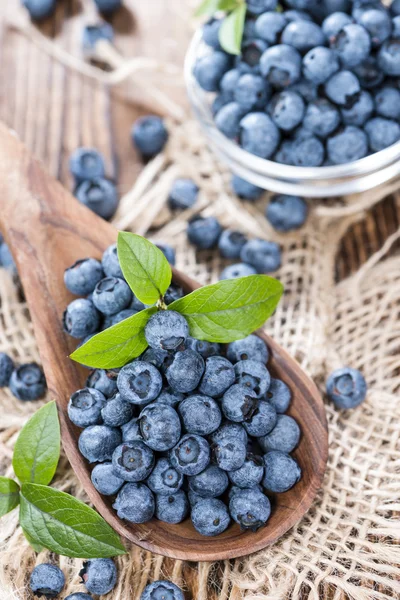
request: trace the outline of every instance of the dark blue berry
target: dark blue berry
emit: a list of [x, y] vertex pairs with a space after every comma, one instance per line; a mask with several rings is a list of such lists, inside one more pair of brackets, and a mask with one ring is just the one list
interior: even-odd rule
[[346, 108], [350, 108], [355, 104], [358, 99], [360, 91], [360, 84], [358, 79], [354, 73], [346, 70], [341, 70], [331, 76], [325, 84], [325, 91], [327, 96], [333, 103]]
[[162, 243], [155, 243], [155, 245], [164, 255], [169, 263], [173, 266], [174, 266], [176, 261], [176, 257], [174, 248], [168, 244]]
[[224, 471], [215, 465], [209, 465], [203, 472], [189, 478], [189, 489], [200, 496], [208, 498], [211, 497], [217, 497], [222, 495], [228, 487], [229, 481], [228, 477], [225, 471]]
[[36, 21], [40, 21], [50, 16], [54, 13], [56, 6], [57, 0], [23, 0], [23, 5], [28, 11], [32, 20]]
[[211, 435], [211, 439], [213, 443], [217, 443], [223, 440], [230, 438], [237, 439], [241, 444], [247, 445], [248, 441], [248, 437], [246, 432], [244, 428], [241, 424], [237, 423], [233, 423], [228, 421], [222, 424], [218, 430]]
[[184, 296], [184, 293], [182, 288], [181, 287], [174, 284], [171, 284], [165, 293], [164, 298], [165, 304], [168, 305]]
[[280, 139], [280, 135], [279, 130], [273, 121], [267, 114], [260, 112], [253, 112], [246, 115], [240, 122], [240, 145], [244, 150], [262, 158], [268, 158], [272, 156], [278, 147]]
[[117, 476], [129, 482], [135, 482], [142, 481], [149, 476], [154, 466], [155, 460], [153, 452], [143, 441], [134, 441], [132, 442], [124, 442], [115, 449], [112, 456], [112, 461], [114, 472]]
[[242, 530], [250, 530], [254, 532], [265, 525], [271, 513], [271, 507], [269, 499], [260, 491], [253, 489], [240, 489], [234, 494], [230, 500], [229, 505], [229, 511], [234, 521], [239, 524]]
[[282, 493], [287, 491], [293, 487], [301, 478], [301, 469], [296, 460], [286, 453], [275, 450], [267, 453], [264, 457], [265, 472], [262, 484], [267, 491], [278, 493]]
[[241, 251], [241, 257], [242, 261], [254, 267], [258, 273], [267, 273], [275, 271], [281, 266], [281, 252], [280, 247], [277, 243], [259, 239], [252, 239], [244, 245]]
[[110, 461], [114, 451], [121, 442], [121, 433], [119, 429], [105, 425], [93, 425], [84, 429], [80, 435], [78, 444], [80, 452], [90, 463], [99, 462]]
[[139, 420], [138, 418], [133, 418], [127, 424], [122, 425], [121, 429], [122, 435], [122, 442], [144, 441], [143, 440], [140, 429]]
[[140, 414], [139, 419], [140, 428], [143, 439], [148, 446], [154, 450], [162, 452], [171, 449], [179, 440], [181, 432], [181, 427], [178, 415], [172, 407], [163, 403], [157, 403], [144, 408]]
[[92, 302], [84, 298], [80, 298], [71, 302], [67, 307], [63, 315], [63, 323], [64, 331], [74, 338], [81, 339], [98, 331], [100, 320], [100, 316], [96, 308]]
[[202, 26], [202, 37], [204, 42], [209, 46], [215, 50], [220, 50], [219, 35], [219, 31], [222, 23], [222, 19], [211, 18]]
[[119, 427], [129, 422], [132, 418], [134, 414], [134, 409], [132, 404], [123, 399], [118, 392], [114, 397], [107, 401], [107, 402], [100, 412], [103, 419], [104, 424], [116, 427]]
[[319, 166], [323, 163], [324, 157], [324, 147], [321, 141], [316, 136], [310, 135], [305, 136], [297, 136], [292, 145], [292, 157], [293, 165], [304, 167], [310, 166], [314, 167]]
[[13, 395], [18, 399], [24, 401], [33, 401], [39, 399], [44, 396], [46, 389], [46, 381], [41, 367], [35, 363], [29, 363], [18, 366], [12, 373], [9, 382], [9, 388]]
[[303, 225], [307, 219], [308, 207], [303, 198], [297, 196], [283, 195], [276, 195], [271, 198], [266, 210], [266, 217], [274, 229], [281, 232], [285, 232], [297, 229]]
[[211, 397], [200, 395], [193, 395], [183, 400], [179, 405], [179, 413], [186, 431], [190, 433], [201, 435], [208, 435], [217, 430], [221, 423], [222, 415], [217, 403]]
[[42, 563], [34, 568], [30, 576], [29, 587], [36, 596], [43, 596], [46, 598], [53, 598], [57, 597], [64, 587], [65, 583], [65, 576], [59, 567], [46, 563]]
[[159, 520], [167, 523], [176, 524], [182, 522], [188, 514], [190, 505], [185, 492], [183, 490], [179, 490], [174, 493], [169, 495], [158, 495], [155, 499], [155, 515]]
[[222, 229], [221, 225], [215, 217], [208, 217], [196, 216], [189, 220], [187, 231], [187, 235], [190, 243], [197, 247], [199, 249], [209, 249], [214, 247], [217, 245]]
[[264, 436], [271, 432], [277, 423], [277, 414], [273, 405], [265, 401], [259, 400], [250, 418], [244, 421], [243, 425], [249, 435], [253, 437], [259, 437]]
[[389, 14], [385, 11], [371, 8], [363, 12], [357, 22], [364, 27], [369, 34], [371, 39], [371, 44], [373, 48], [378, 47], [391, 36], [392, 26]]
[[94, 369], [90, 374], [86, 382], [86, 387], [93, 388], [101, 392], [107, 398], [112, 397], [117, 391], [117, 378], [118, 372], [113, 370]]
[[251, 418], [257, 406], [257, 396], [255, 392], [244, 385], [234, 384], [223, 394], [221, 406], [225, 417], [231, 421], [236, 422], [242, 422]]
[[218, 91], [222, 76], [228, 71], [231, 65], [231, 58], [225, 53], [221, 51], [216, 51], [211, 54], [205, 55], [197, 59], [193, 69], [193, 74], [199, 84], [205, 91], [212, 92]]
[[188, 393], [197, 388], [204, 371], [204, 359], [200, 354], [192, 350], [188, 349], [186, 350], [177, 352], [173, 357], [171, 364], [167, 368], [165, 374], [169, 385], [174, 391], [182, 393]]
[[122, 0], [94, 0], [96, 5], [97, 5], [98, 10], [105, 15], [110, 15], [120, 8], [122, 5]]
[[146, 481], [148, 486], [156, 495], [170, 495], [175, 493], [182, 487], [184, 475], [175, 469], [167, 458], [159, 458], [152, 472]]
[[93, 292], [96, 285], [104, 276], [102, 267], [99, 261], [91, 258], [77, 260], [72, 266], [65, 270], [64, 275], [64, 281], [65, 285], [70, 292], [76, 295], [85, 296]]
[[339, 70], [339, 61], [334, 51], [322, 46], [316, 46], [310, 50], [303, 59], [303, 74], [306, 79], [318, 85], [328, 80], [333, 74]]
[[366, 90], [362, 90], [356, 103], [350, 108], [342, 108], [341, 113], [342, 119], [344, 124], [357, 126], [361, 127], [371, 116], [374, 111], [374, 102], [371, 95]]
[[234, 192], [239, 198], [243, 200], [254, 201], [258, 200], [264, 192], [263, 189], [247, 181], [236, 175], [233, 175], [231, 181], [231, 185]]
[[285, 14], [274, 11], [268, 11], [262, 13], [257, 19], [255, 23], [255, 32], [258, 37], [266, 41], [268, 44], [272, 45], [276, 44], [281, 33], [287, 24], [287, 19]]
[[69, 162], [70, 173], [74, 176], [76, 182], [79, 183], [87, 180], [91, 180], [104, 177], [105, 173], [104, 159], [100, 152], [91, 148], [78, 148], [71, 154]]
[[223, 357], [219, 356], [212, 356], [206, 359], [204, 373], [199, 388], [201, 393], [214, 398], [221, 396], [235, 381], [235, 374], [233, 366], [230, 361]]
[[268, 82], [274, 87], [278, 89], [286, 88], [300, 79], [301, 71], [301, 65], [302, 61], [300, 53], [294, 47], [284, 44], [278, 44], [267, 49], [260, 58], [260, 67], [262, 75], [267, 78]]
[[[93, 388], [86, 387], [73, 393], [68, 403], [68, 415], [71, 421], [76, 425], [83, 428], [102, 423], [102, 409], [106, 404], [106, 398], [101, 392]], [[110, 422], [106, 424], [112, 425]]]
[[106, 315], [113, 315], [128, 307], [132, 299], [132, 294], [130, 289], [126, 282], [122, 279], [113, 277], [108, 277], [101, 280], [96, 286], [93, 293], [93, 303], [99, 311]]
[[282, 44], [287, 44], [288, 46], [292, 46], [302, 53], [306, 52], [317, 46], [322, 46], [325, 42], [325, 37], [323, 31], [316, 23], [303, 20], [304, 21], [294, 21], [288, 24], [283, 31], [281, 39]]
[[246, 459], [246, 447], [238, 438], [226, 437], [214, 444], [213, 449], [213, 455], [216, 462], [220, 469], [227, 471], [237, 470], [239, 468], [243, 465]]
[[14, 363], [10, 356], [3, 352], [0, 352], [0, 387], [4, 387], [9, 385], [10, 378], [14, 369]]
[[384, 87], [376, 93], [375, 98], [375, 104], [377, 115], [390, 119], [400, 120], [400, 91], [392, 87]]
[[150, 158], [156, 155], [163, 150], [168, 138], [168, 133], [163, 120], [159, 116], [149, 115], [137, 119], [132, 128], [132, 132], [131, 133], [133, 142], [137, 149], [144, 158]]
[[119, 323], [135, 315], [136, 313], [137, 312], [132, 309], [128, 308], [122, 310], [115, 314], [109, 317], [110, 321], [109, 327], [110, 325], [110, 327]]
[[328, 157], [333, 164], [343, 164], [357, 160], [367, 155], [368, 151], [368, 142], [367, 137], [363, 130], [357, 127], [349, 125], [340, 130], [327, 140], [327, 153]]
[[229, 472], [229, 479], [234, 485], [240, 488], [252, 488], [261, 482], [264, 474], [264, 463], [260, 457], [251, 455], [247, 455], [246, 460], [240, 468]]
[[154, 401], [154, 403], [166, 404], [174, 408], [184, 399], [184, 395], [178, 392], [174, 392], [171, 388], [164, 388], [159, 395]]
[[248, 12], [252, 15], [259, 15], [264, 12], [267, 11], [275, 10], [277, 6], [277, 0], [247, 0], [247, 8]]
[[220, 500], [213, 498], [206, 498], [196, 503], [192, 508], [191, 517], [194, 528], [202, 535], [207, 536], [214, 536], [219, 534], [226, 530], [230, 523], [230, 519], [228, 511], [224, 503]]
[[221, 80], [220, 85], [220, 91], [225, 97], [229, 97], [232, 102], [234, 94], [238, 82], [242, 74], [239, 69], [231, 69], [224, 74]]
[[164, 369], [172, 360], [171, 355], [167, 350], [148, 348], [141, 357], [141, 361], [147, 362], [160, 369], [163, 371]]
[[123, 486], [119, 492], [113, 507], [117, 512], [118, 517], [134, 523], [144, 523], [149, 521], [153, 517], [155, 510], [155, 503], [153, 494], [145, 484], [141, 483], [128, 483]]
[[305, 104], [300, 94], [290, 90], [285, 90], [274, 95], [268, 106], [268, 111], [276, 125], [283, 131], [291, 131], [300, 124], [303, 119], [305, 108]]
[[264, 108], [271, 95], [270, 86], [261, 76], [250, 73], [244, 73], [239, 79], [234, 91], [234, 99], [244, 110], [260, 110]]
[[243, 263], [236, 263], [238, 264], [229, 265], [222, 270], [219, 279], [221, 280], [238, 278], [247, 276], [257, 274], [257, 270], [250, 265]]
[[185, 318], [179, 313], [172, 310], [165, 310], [157, 312], [150, 317], [145, 327], [145, 336], [148, 343], [151, 348], [169, 351], [175, 350], [183, 345], [189, 333], [189, 327]]
[[107, 220], [113, 216], [118, 206], [118, 197], [117, 190], [114, 183], [106, 179], [98, 177], [98, 178], [83, 181], [76, 189], [75, 193], [77, 200], [86, 206], [99, 216]]
[[65, 599], [66, 600], [93, 600], [92, 596], [88, 594], [80, 592], [79, 592], [68, 595]]
[[337, 11], [327, 16], [324, 20], [322, 24], [322, 29], [324, 34], [326, 38], [329, 42], [334, 41], [336, 37], [343, 28], [345, 26], [354, 23], [353, 19], [347, 14], [341, 11]]
[[250, 73], [258, 75], [260, 74], [260, 59], [263, 53], [267, 48], [268, 46], [265, 41], [255, 38], [245, 39], [242, 44], [241, 49], [241, 55], [235, 58], [235, 67], [239, 70], [241, 74]]
[[267, 391], [270, 384], [271, 377], [267, 369], [263, 363], [255, 360], [241, 360], [235, 364], [234, 370], [235, 368], [236, 383], [243, 385], [248, 389], [253, 390], [258, 398], [263, 397]]
[[156, 581], [148, 585], [147, 585], [140, 598], [140, 600], [184, 600], [184, 595], [180, 588], [171, 582], [162, 580], [163, 581]]
[[115, 473], [111, 462], [104, 462], [96, 465], [91, 472], [91, 479], [95, 488], [100, 494], [107, 495], [116, 495], [125, 482], [122, 478], [118, 477]]
[[117, 382], [118, 389], [124, 399], [133, 404], [142, 405], [148, 404], [158, 396], [162, 387], [162, 377], [156, 367], [149, 363], [139, 360], [128, 364], [122, 368], [118, 375]]
[[282, 452], [288, 453], [292, 452], [299, 442], [301, 433], [299, 426], [293, 417], [280, 414], [277, 418], [275, 427], [266, 435], [259, 438], [259, 442], [262, 448], [265, 452], [272, 450], [278, 450]]
[[102, 267], [104, 272], [107, 277], [112, 277], [123, 278], [123, 274], [120, 266], [117, 251], [117, 244], [112, 244], [114, 245], [109, 246], [103, 254], [102, 261]]
[[219, 355], [221, 350], [221, 348], [219, 344], [215, 342], [209, 342], [202, 340], [198, 340], [189, 336], [188, 336], [186, 340], [186, 348], [193, 350], [199, 353], [205, 359], [209, 357]]
[[[366, 122], [364, 129], [368, 137], [369, 146], [375, 153], [387, 147], [392, 145], [400, 139], [400, 124], [393, 120], [380, 117], [375, 117]], [[400, 52], [399, 57], [400, 59]]]
[[3, 242], [0, 246], [0, 266], [2, 266], [6, 269], [13, 275], [17, 275], [17, 269], [16, 264], [9, 248], [7, 244]]
[[169, 206], [173, 209], [187, 209], [193, 207], [197, 199], [199, 191], [199, 188], [193, 180], [188, 178], [181, 178], [174, 181], [168, 197]]
[[359, 65], [369, 56], [371, 48], [371, 40], [365, 28], [356, 23], [354, 24], [345, 25], [331, 42], [330, 45], [332, 49], [336, 52], [343, 66], [351, 68]]
[[222, 106], [215, 116], [215, 125], [224, 135], [230, 139], [237, 139], [240, 133], [240, 123], [246, 111], [241, 105], [233, 101]]
[[84, 561], [83, 566], [79, 574], [81, 581], [91, 593], [98, 595], [108, 594], [115, 586], [117, 581], [117, 570], [115, 564], [112, 559], [106, 558], [101, 558]]
[[348, 367], [344, 367], [333, 372], [326, 381], [327, 396], [334, 402], [335, 406], [341, 409], [347, 409], [354, 408], [363, 402], [366, 396], [367, 390], [367, 385], [365, 379], [360, 371]]
[[284, 413], [288, 408], [290, 404], [291, 400], [291, 392], [289, 387], [282, 381], [278, 379], [272, 378], [266, 395], [267, 400], [273, 405], [277, 413]]
[[170, 460], [173, 467], [180, 473], [184, 475], [196, 475], [202, 471], [203, 471], [210, 461], [210, 448], [208, 442], [203, 438], [194, 434], [185, 434], [180, 440], [176, 446], [170, 451]]
[[269, 354], [268, 349], [264, 341], [258, 336], [254, 334], [252, 334], [242, 339], [230, 343], [227, 347], [227, 357], [233, 364], [241, 360], [245, 360], [249, 359], [258, 361], [264, 363], [268, 362]]
[[385, 75], [382, 71], [375, 56], [370, 55], [365, 61], [358, 66], [353, 69], [355, 75], [356, 75], [359, 82], [362, 88], [368, 89], [372, 89], [377, 87], [381, 84], [384, 79]]

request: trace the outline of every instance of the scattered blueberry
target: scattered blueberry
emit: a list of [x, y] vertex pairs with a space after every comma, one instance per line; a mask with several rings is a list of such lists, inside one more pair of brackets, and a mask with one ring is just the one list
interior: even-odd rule
[[14, 369], [14, 363], [10, 356], [3, 352], [0, 352], [0, 387], [4, 387], [9, 385], [10, 380], [12, 373]]
[[163, 121], [160, 117], [152, 115], [141, 117], [133, 125], [131, 134], [133, 142], [137, 149], [144, 158], [150, 158], [156, 155], [163, 150], [168, 138], [168, 134]]
[[104, 178], [99, 177], [90, 180], [86, 180], [80, 183], [76, 189], [75, 194], [78, 201], [89, 208], [99, 216], [107, 220], [113, 216], [118, 206], [118, 194], [114, 183]]
[[110, 15], [120, 8], [122, 4], [122, 0], [94, 0], [97, 7], [100, 12], [106, 15]]
[[46, 598], [53, 598], [57, 597], [64, 587], [65, 583], [65, 576], [59, 567], [46, 563], [42, 563], [34, 568], [31, 574], [29, 584], [30, 588], [35, 595], [39, 596], [43, 596]]
[[234, 192], [239, 198], [243, 200], [254, 201], [258, 200], [264, 192], [263, 189], [247, 181], [236, 175], [232, 175], [231, 185]]
[[50, 16], [54, 13], [56, 6], [58, 0], [23, 0], [23, 4], [28, 11], [32, 20], [36, 21], [40, 21]]
[[17, 267], [11, 252], [8, 246], [4, 241], [0, 245], [0, 265], [9, 271], [13, 275], [17, 275]]
[[230, 523], [230, 519], [228, 511], [224, 503], [220, 500], [213, 498], [206, 498], [199, 501], [193, 506], [191, 516], [194, 527], [200, 533], [205, 536], [214, 536], [219, 534], [226, 530]]
[[115, 564], [112, 559], [106, 558], [101, 558], [99, 559], [93, 559], [86, 561], [84, 561], [83, 566], [79, 574], [81, 581], [85, 585], [89, 592], [99, 595], [107, 594], [115, 587], [117, 580], [117, 570]]
[[187, 209], [193, 207], [197, 199], [199, 191], [199, 188], [192, 179], [185, 178], [181, 178], [175, 180], [169, 193], [168, 199], [169, 205], [172, 209]]
[[105, 174], [104, 158], [97, 150], [90, 148], [78, 148], [71, 154], [69, 164], [70, 171], [77, 183], [80, 183], [87, 180], [92, 180], [100, 178], [104, 178]]
[[119, 517], [133, 523], [144, 523], [148, 521], [153, 517], [155, 510], [155, 503], [153, 494], [145, 484], [141, 483], [127, 483], [120, 490], [113, 506], [116, 510]]
[[184, 596], [180, 588], [171, 582], [162, 580], [163, 581], [156, 581], [148, 585], [147, 585], [140, 598], [140, 600], [184, 600]]
[[337, 408], [344, 409], [354, 408], [363, 402], [366, 396], [367, 390], [367, 385], [365, 379], [359, 370], [347, 367], [344, 367], [333, 372], [329, 377], [326, 383], [326, 387], [328, 396], [334, 403]]
[[65, 599], [66, 600], [93, 600], [91, 595], [85, 593], [79, 592], [68, 595]]
[[266, 217], [275, 230], [282, 232], [286, 232], [301, 227], [305, 222], [307, 218], [308, 210], [307, 204], [304, 199], [297, 196], [283, 195], [276, 195], [271, 198], [266, 210]]
[[220, 280], [231, 279], [257, 274], [257, 270], [250, 265], [243, 263], [236, 263], [238, 264], [228, 265], [220, 274]]
[[109, 23], [105, 22], [100, 23], [95, 25], [86, 25], [83, 30], [83, 34], [82, 41], [83, 49], [90, 52], [94, 50], [97, 44], [100, 40], [104, 40], [108, 42], [112, 42], [114, 38], [114, 31], [112, 27]]
[[275, 450], [273, 451], [269, 451], [264, 457], [265, 472], [262, 484], [267, 491], [278, 493], [282, 493], [287, 491], [293, 487], [301, 478], [301, 470], [296, 460], [286, 453]]
[[199, 249], [209, 249], [215, 247], [222, 232], [222, 228], [217, 219], [213, 217], [204, 217], [197, 215], [189, 220], [187, 231], [187, 235], [190, 243], [197, 247]]
[[46, 389], [46, 381], [41, 367], [35, 363], [29, 363], [27, 364], [23, 364], [14, 369], [11, 375], [9, 382], [10, 391], [18, 399], [24, 401], [33, 401], [39, 399], [44, 396]]
[[260, 239], [252, 239], [244, 245], [241, 251], [241, 257], [242, 261], [254, 267], [258, 273], [267, 273], [275, 271], [281, 266], [281, 251], [279, 245], [274, 242], [270, 242]]

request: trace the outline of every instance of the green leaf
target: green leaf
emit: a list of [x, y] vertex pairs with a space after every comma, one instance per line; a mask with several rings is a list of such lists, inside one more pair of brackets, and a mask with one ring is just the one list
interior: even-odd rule
[[242, 3], [236, 8], [224, 19], [219, 31], [219, 41], [223, 49], [227, 52], [234, 55], [239, 55], [241, 52], [241, 44], [245, 20], [246, 10], [246, 4]]
[[13, 480], [6, 477], [0, 476], [0, 517], [6, 514], [15, 508], [19, 503], [19, 485]]
[[194, 14], [195, 17], [199, 17], [205, 15], [213, 15], [218, 10], [219, 0], [203, 0], [203, 1], [197, 9]]
[[188, 321], [191, 336], [201, 340], [223, 343], [227, 343], [243, 338], [262, 326], [265, 321], [274, 311], [283, 292], [283, 286], [278, 280], [264, 275], [252, 275], [240, 278], [224, 280], [212, 285], [203, 287], [169, 305], [168, 308], [180, 312]]
[[84, 344], [75, 350], [70, 356], [75, 361], [90, 367], [107, 369], [121, 367], [138, 356], [146, 349], [148, 345], [144, 335], [144, 328], [150, 316], [157, 311], [157, 307], [152, 307], [143, 310], [113, 326], [94, 336]]
[[125, 554], [125, 550], [117, 534], [96, 511], [70, 495], [46, 486], [36, 484], [26, 483], [22, 485], [21, 496], [20, 521], [22, 528], [37, 543], [52, 551], [62, 555], [78, 558], [102, 558]]
[[22, 530], [26, 539], [35, 552], [40, 553], [44, 548], [45, 547], [35, 541], [25, 530], [21, 527]]
[[119, 232], [118, 239], [118, 256], [123, 273], [126, 280], [136, 297], [145, 304], [153, 304], [159, 300], [164, 294], [168, 288], [171, 282], [172, 276], [171, 268], [163, 253], [153, 244], [141, 236], [127, 232]]
[[46, 485], [50, 483], [55, 473], [58, 464], [60, 452], [60, 429], [56, 405], [54, 401], [45, 405], [34, 414], [21, 431], [18, 438], [14, 449], [13, 464], [14, 471], [21, 483], [29, 482], [42, 484]]

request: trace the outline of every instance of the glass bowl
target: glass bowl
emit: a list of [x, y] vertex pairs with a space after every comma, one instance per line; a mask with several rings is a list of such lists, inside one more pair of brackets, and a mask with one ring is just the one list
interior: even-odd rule
[[392, 180], [400, 175], [400, 141], [383, 150], [361, 159], [342, 165], [319, 167], [299, 167], [285, 165], [258, 157], [247, 152], [225, 136], [216, 128], [211, 109], [213, 95], [204, 91], [198, 84], [193, 75], [193, 67], [197, 58], [211, 51], [202, 40], [201, 32], [199, 29], [193, 37], [186, 55], [184, 68], [187, 91], [193, 111], [207, 138], [209, 145], [218, 157], [230, 167], [231, 171], [248, 181], [271, 192], [311, 197], [332, 197], [364, 192]]

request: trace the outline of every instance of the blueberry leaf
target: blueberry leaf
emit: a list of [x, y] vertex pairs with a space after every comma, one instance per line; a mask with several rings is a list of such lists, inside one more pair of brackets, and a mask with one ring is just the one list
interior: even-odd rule
[[170, 285], [172, 277], [172, 273], [170, 265], [162, 252], [153, 244], [141, 236], [127, 232], [119, 232], [117, 245], [118, 251], [118, 256], [123, 274], [128, 284], [137, 298], [145, 304], [153, 304], [159, 300], [164, 294]]
[[19, 503], [19, 485], [13, 480], [6, 477], [0, 476], [0, 517], [6, 514], [15, 508]]
[[190, 335], [198, 339], [213, 342], [226, 343], [243, 338], [262, 326], [267, 318], [273, 313], [283, 293], [283, 285], [277, 280], [265, 275], [252, 275], [240, 278], [224, 280], [212, 285], [203, 287], [176, 301], [169, 305], [168, 309], [180, 312], [188, 322], [190, 330]]
[[246, 11], [246, 3], [244, 2], [238, 6], [224, 19], [219, 31], [219, 41], [222, 48], [227, 52], [234, 55], [239, 55], [241, 52], [241, 43], [243, 35]]
[[50, 483], [54, 475], [58, 464], [60, 452], [60, 429], [56, 405], [54, 401], [45, 405], [34, 414], [21, 431], [18, 438], [14, 449], [13, 460], [13, 467], [16, 475], [21, 483], [27, 482], [38, 483], [45, 485]]
[[24, 483], [21, 492], [20, 522], [23, 529], [34, 542], [56, 553], [66, 556], [78, 558], [105, 558], [125, 554], [125, 550], [117, 534], [104, 520], [97, 512], [80, 501], [68, 494], [43, 485]]
[[143, 310], [113, 326], [108, 328], [94, 336], [84, 344], [75, 350], [69, 357], [75, 361], [93, 368], [102, 368], [104, 369], [121, 367], [134, 358], [140, 355], [148, 346], [144, 333], [144, 328], [148, 320], [153, 313], [157, 311], [157, 307], [152, 307]]

